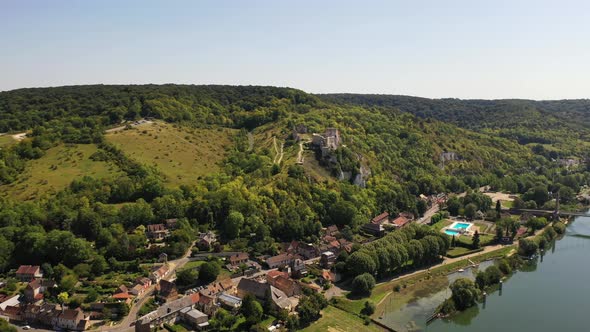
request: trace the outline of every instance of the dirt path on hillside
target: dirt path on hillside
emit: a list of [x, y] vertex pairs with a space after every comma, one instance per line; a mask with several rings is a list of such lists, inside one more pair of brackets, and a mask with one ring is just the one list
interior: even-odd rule
[[148, 120], [142, 119], [131, 123], [127, 123], [123, 126], [121, 126], [105, 130], [105, 133], [111, 133], [123, 130], [128, 126], [135, 127], [146, 124], [152, 124], [155, 122]]
[[251, 132], [247, 132], [249, 133], [247, 134], [249, 146], [247, 151], [252, 151], [254, 146], [254, 138], [252, 133]]
[[304, 163], [303, 154], [303, 141], [299, 142], [299, 149], [297, 157], [297, 164], [303, 165], [302, 164]]
[[275, 156], [273, 159], [273, 163], [278, 164], [280, 164], [283, 158], [284, 152], [283, 153], [284, 147], [284, 143], [281, 143], [280, 152], [279, 149], [277, 146], [276, 137], [273, 137], [273, 145], [275, 152]]

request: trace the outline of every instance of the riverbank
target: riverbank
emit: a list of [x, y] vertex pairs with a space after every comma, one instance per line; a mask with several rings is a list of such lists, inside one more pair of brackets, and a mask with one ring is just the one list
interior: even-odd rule
[[[587, 276], [590, 272], [590, 267], [587, 253], [590, 248], [590, 217], [578, 217], [568, 223], [567, 231], [536, 257], [526, 261], [522, 267], [514, 271], [504, 283], [502, 292], [495, 287], [487, 290], [488, 294], [486, 303], [481, 303], [447, 319], [436, 320], [428, 326], [428, 331], [445, 332], [458, 332], [467, 331], [491, 332], [503, 329], [546, 332], [555, 331], [587, 331], [587, 292], [584, 291], [587, 285]], [[563, 317], [563, 319], [552, 319], [552, 317]]]
[[[351, 314], [356, 315], [360, 314], [365, 302], [370, 301], [377, 304], [377, 311], [370, 317], [373, 319], [378, 319], [382, 312], [384, 305], [389, 305], [388, 311], [392, 308], [401, 307], [417, 297], [427, 295], [429, 291], [439, 282], [436, 277], [444, 277], [450, 273], [469, 266], [475, 264], [494, 258], [503, 257], [516, 251], [516, 245], [511, 245], [507, 246], [492, 246], [489, 250], [458, 258], [452, 259], [445, 259], [439, 264], [431, 267], [408, 273], [393, 278], [389, 280], [378, 283], [368, 298], [352, 299], [345, 297], [335, 298], [333, 305]], [[395, 301], [388, 300], [391, 296], [395, 297]]]

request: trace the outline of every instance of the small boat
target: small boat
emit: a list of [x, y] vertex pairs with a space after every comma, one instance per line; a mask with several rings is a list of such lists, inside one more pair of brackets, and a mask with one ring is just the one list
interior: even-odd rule
[[459, 269], [458, 272], [462, 272], [461, 273], [465, 271], [464, 269]]

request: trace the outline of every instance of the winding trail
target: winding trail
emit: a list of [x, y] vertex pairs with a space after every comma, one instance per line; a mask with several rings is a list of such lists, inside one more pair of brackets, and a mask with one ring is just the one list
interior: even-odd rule
[[297, 164], [303, 164], [304, 160], [302, 154], [303, 156], [303, 143], [301, 140], [299, 143], [299, 149], [297, 157]]
[[249, 133], [247, 134], [249, 146], [247, 151], [252, 151], [254, 146], [254, 138], [252, 133], [251, 132], [247, 132]]
[[281, 143], [281, 147], [279, 152], [279, 148], [277, 146], [276, 139], [277, 138], [273, 136], [273, 145], [275, 152], [275, 156], [273, 159], [273, 163], [278, 164], [280, 164], [283, 158], [284, 153], [283, 151], [284, 147], [284, 143]]

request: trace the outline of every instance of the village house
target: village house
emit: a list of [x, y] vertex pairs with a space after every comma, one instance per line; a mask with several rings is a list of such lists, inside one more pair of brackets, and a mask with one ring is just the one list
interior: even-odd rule
[[169, 268], [166, 264], [158, 267], [154, 267], [150, 275], [150, 278], [154, 284], [160, 283], [160, 279], [161, 280], [169, 274]]
[[152, 280], [148, 278], [144, 277], [138, 277], [136, 280], [136, 282], [137, 284], [142, 286], [144, 289], [148, 289], [152, 284]]
[[341, 277], [339, 273], [336, 273], [330, 270], [324, 269], [323, 271], [322, 269], [322, 274], [320, 279], [322, 282], [322, 284], [329, 283], [327, 284], [332, 284], [337, 282], [341, 280]]
[[291, 264], [295, 258], [294, 255], [290, 254], [281, 254], [279, 255], [270, 257], [266, 260], [266, 264], [267, 264], [269, 268], [274, 269], [274, 268], [283, 267], [291, 265]]
[[181, 319], [189, 325], [199, 330], [206, 330], [209, 326], [208, 315], [196, 309], [189, 307], [187, 307], [180, 310], [181, 315]]
[[198, 242], [197, 243], [197, 247], [201, 250], [210, 250], [213, 245], [217, 240], [215, 233], [214, 233], [210, 231], [205, 233], [200, 233]]
[[407, 225], [412, 221], [406, 217], [407, 216], [401, 215], [392, 221], [392, 224], [397, 228], [402, 228]]
[[170, 282], [166, 280], [161, 280], [159, 284], [156, 288], [158, 291], [156, 296], [156, 300], [163, 303], [173, 301], [177, 299], [178, 297], [178, 291], [176, 285], [172, 282]]
[[242, 303], [242, 299], [238, 297], [224, 293], [220, 295], [219, 294], [218, 299], [219, 303], [225, 308], [232, 311], [235, 311], [240, 308]]
[[304, 258], [307, 259], [311, 259], [319, 256], [319, 251], [317, 247], [310, 243], [299, 243], [296, 253], [300, 255]]
[[375, 217], [371, 220], [371, 223], [376, 224], [380, 224], [389, 223], [389, 216], [390, 216], [388, 212], [384, 212], [379, 215]]
[[88, 320], [84, 320], [84, 315], [82, 311], [78, 309], [65, 309], [60, 312], [58, 316], [54, 318], [52, 326], [57, 329], [62, 329], [78, 331], [83, 331], [87, 328], [88, 324]]
[[156, 309], [156, 310], [143, 316], [138, 319], [135, 325], [135, 331], [140, 332], [150, 332], [160, 327], [165, 323], [174, 324], [181, 319], [181, 310], [187, 308], [191, 308], [198, 303], [200, 297], [199, 293], [193, 293], [177, 300], [164, 304]]
[[29, 282], [33, 280], [34, 279], [39, 279], [43, 277], [43, 275], [39, 266], [23, 265], [21, 265], [16, 272], [16, 277], [19, 281], [24, 282]]
[[139, 284], [135, 284], [129, 291], [129, 293], [137, 297], [142, 296], [146, 289], [141, 285]]
[[23, 317], [22, 317], [26, 322], [39, 324], [50, 327], [53, 325], [53, 321], [57, 318], [61, 311], [56, 304], [48, 303], [44, 303], [40, 305], [34, 304], [29, 304], [24, 308]]
[[173, 219], [165, 219], [166, 227], [168, 230], [173, 230], [177, 228], [178, 221], [179, 220], [175, 218]]
[[155, 240], [161, 240], [168, 236], [169, 233], [164, 224], [150, 224], [152, 225], [147, 225], [147, 234], [148, 238]]
[[236, 266], [247, 263], [249, 259], [249, 255], [246, 253], [240, 252], [240, 253], [233, 255], [232, 254], [229, 258], [229, 261], [232, 266]]
[[301, 294], [301, 288], [298, 283], [284, 276], [280, 275], [270, 279], [267, 278], [267, 282], [271, 285], [285, 293], [289, 297], [295, 296]]
[[278, 277], [280, 276], [286, 278], [290, 277], [289, 276], [288, 272], [276, 270], [272, 270], [267, 273], [266, 276], [267, 281]]
[[335, 225], [329, 225], [325, 230], [324, 236], [330, 236], [335, 237], [340, 234], [339, 233], [338, 227]]
[[215, 298], [212, 296], [208, 296], [201, 293], [199, 293], [200, 297], [199, 295], [198, 301], [196, 304], [197, 309], [209, 315], [214, 315], [217, 309], [216, 303], [215, 302]]
[[130, 294], [128, 288], [124, 285], [120, 285], [112, 296], [112, 298], [118, 301], [122, 301], [128, 304], [130, 303], [134, 296]]
[[41, 281], [40, 279], [35, 279], [30, 282], [27, 285], [24, 291], [24, 297], [26, 302], [30, 303], [34, 303], [43, 299], [43, 292], [42, 288]]
[[333, 252], [329, 251], [328, 251], [321, 253], [320, 261], [319, 263], [321, 267], [326, 268], [330, 268], [336, 261], [336, 256]]
[[291, 276], [295, 278], [301, 278], [307, 275], [308, 271], [306, 265], [302, 259], [294, 259], [292, 264], [291, 265]]
[[269, 295], [272, 303], [273, 308], [279, 310], [284, 309], [289, 311], [293, 309], [292, 304], [288, 297], [284, 292], [268, 283], [259, 282], [255, 280], [243, 278], [240, 281], [237, 288], [238, 297], [243, 298], [246, 294], [251, 294], [261, 300], [266, 300]]
[[382, 224], [379, 224], [367, 223], [362, 226], [362, 230], [367, 233], [376, 236], [380, 237], [384, 235], [385, 233], [385, 229]]
[[23, 314], [22, 307], [18, 305], [9, 305], [4, 307], [4, 309], [0, 310], [0, 317], [4, 317], [6, 320], [11, 321], [22, 321], [23, 319]]

